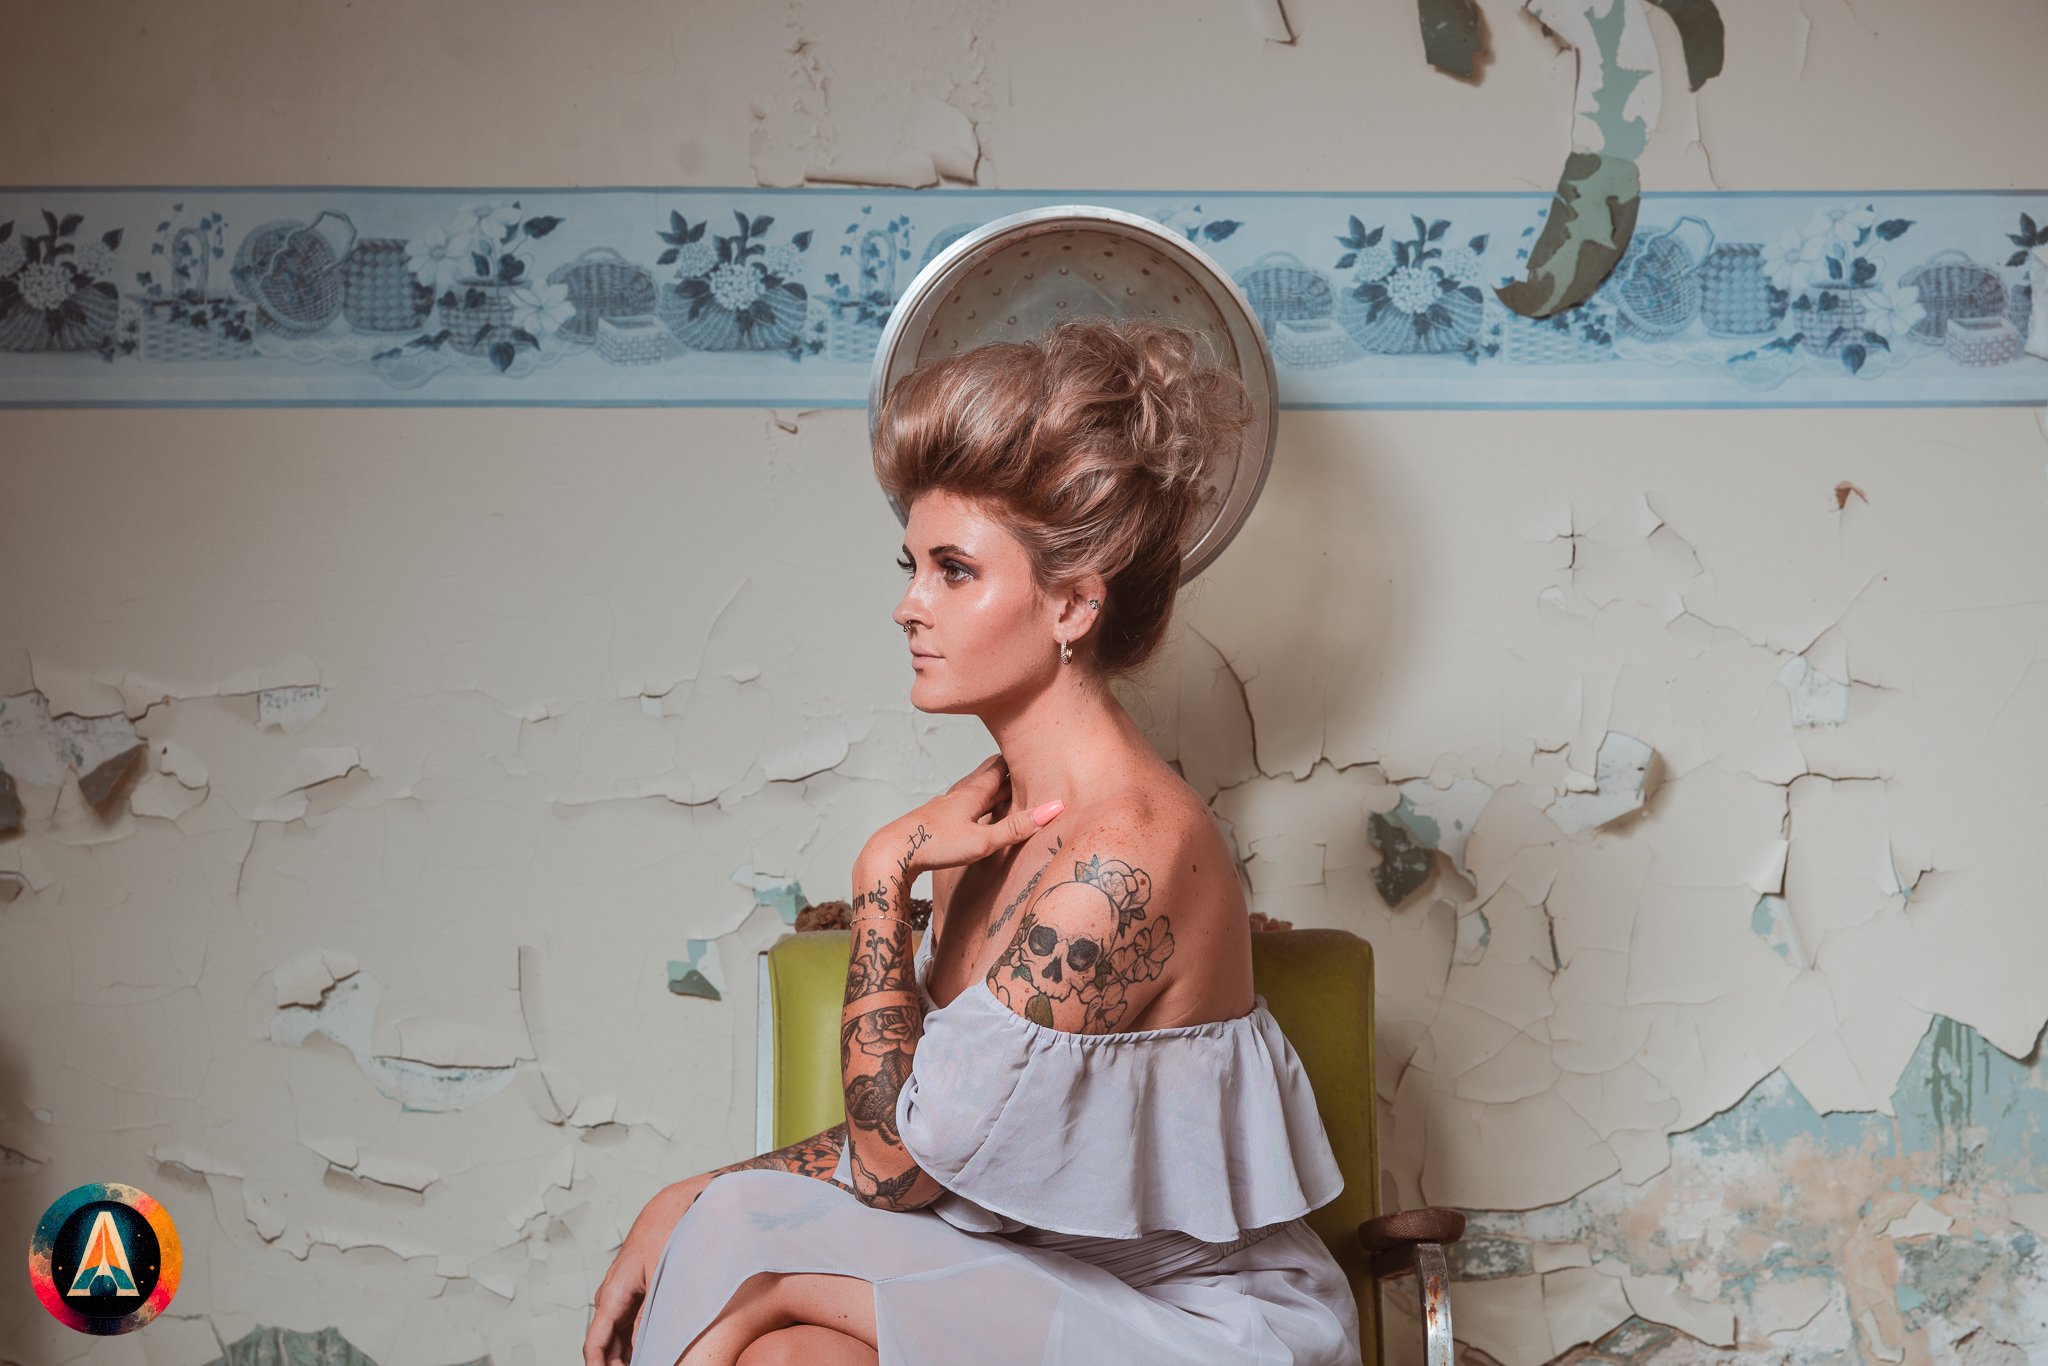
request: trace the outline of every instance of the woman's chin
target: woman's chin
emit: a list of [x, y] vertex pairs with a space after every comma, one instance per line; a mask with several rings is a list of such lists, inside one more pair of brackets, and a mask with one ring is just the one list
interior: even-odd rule
[[920, 673], [913, 682], [909, 692], [909, 701], [915, 709], [932, 714], [950, 714], [963, 709], [950, 703], [946, 690], [940, 687]]

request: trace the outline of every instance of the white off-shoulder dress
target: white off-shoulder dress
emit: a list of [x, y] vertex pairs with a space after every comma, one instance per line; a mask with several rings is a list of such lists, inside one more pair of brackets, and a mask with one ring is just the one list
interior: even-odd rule
[[[749, 1276], [763, 1271], [836, 1273], [872, 1281], [880, 1366], [1183, 1362], [1355, 1366], [1361, 1355], [1357, 1306], [1344, 1273], [1303, 1216], [1338, 1196], [1344, 1184], [1302, 1064], [1260, 995], [1249, 1014], [1229, 1020], [1097, 1036], [1061, 1032], [1015, 1015], [977, 981], [942, 1009], [928, 995], [931, 934], [923, 935], [914, 969], [927, 1014], [896, 1114], [905, 1150], [947, 1191], [929, 1206], [905, 1213], [872, 1208], [833, 1184], [793, 1172], [742, 1170], [714, 1178], [675, 1227], [653, 1275], [632, 1366], [672, 1366]], [[843, 1152], [836, 1179], [851, 1182]]]

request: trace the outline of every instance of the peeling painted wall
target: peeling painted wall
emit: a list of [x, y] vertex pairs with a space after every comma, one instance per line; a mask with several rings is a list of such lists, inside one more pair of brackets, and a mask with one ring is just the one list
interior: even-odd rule
[[[835, 898], [866, 835], [986, 754], [977, 725], [912, 711], [894, 630], [896, 522], [872, 485], [857, 411], [275, 410], [10, 412], [0, 453], [0, 1167], [0, 1224], [26, 1229], [47, 1200], [83, 1180], [134, 1180], [173, 1208], [188, 1254], [178, 1301], [143, 1334], [89, 1343], [16, 1298], [0, 1303], [0, 1361], [240, 1362], [261, 1334], [332, 1332], [381, 1366], [571, 1361], [612, 1249], [654, 1187], [751, 1150], [754, 957], [808, 901]], [[2048, 1007], [2048, 786], [2048, 443], [2036, 412], [1965, 410], [1289, 414], [1264, 499], [1234, 546], [1189, 592], [1168, 654], [1130, 705], [1232, 830], [1257, 909], [1370, 937], [1378, 954], [1387, 1199], [1472, 1210], [1454, 1303], [1468, 1362], [2019, 1362], [2048, 1352], [2048, 1083], [2038, 1051]], [[1178, 5], [409, 6], [378, 0], [256, 24], [254, 3], [185, 5], [174, 23], [85, 6], [13, 15], [17, 40], [93, 60], [36, 64], [0, 89], [11, 180], [27, 183], [966, 183], [1073, 187], [1544, 188], [1565, 138], [1574, 66], [1510, 6], [1485, 5], [1500, 60], [1476, 89], [1424, 71], [1411, 11], [1321, 3]], [[2044, 184], [2039, 5], [1729, 4], [1729, 70], [1697, 99], [1671, 89], [1642, 167], [1652, 190]]]

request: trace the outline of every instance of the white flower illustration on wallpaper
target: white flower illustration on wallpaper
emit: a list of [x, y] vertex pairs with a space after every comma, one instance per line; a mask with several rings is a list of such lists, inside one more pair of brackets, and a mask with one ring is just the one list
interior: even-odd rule
[[1864, 302], [1866, 328], [1893, 339], [1903, 337], [1926, 316], [1927, 309], [1919, 300], [1918, 286], [1896, 285], [1889, 288], [1878, 286], [1872, 288]]
[[568, 284], [530, 283], [513, 290], [514, 325], [534, 335], [552, 334], [573, 316], [576, 310]]
[[450, 224], [428, 229], [410, 242], [407, 265], [416, 279], [432, 288], [436, 294], [453, 288], [457, 281], [471, 274], [470, 237], [459, 234], [456, 225]]
[[1763, 245], [1761, 255], [1764, 272], [1772, 285], [1793, 294], [1803, 291], [1823, 272], [1829, 239], [1827, 235], [1813, 235], [1789, 227], [1779, 238]]

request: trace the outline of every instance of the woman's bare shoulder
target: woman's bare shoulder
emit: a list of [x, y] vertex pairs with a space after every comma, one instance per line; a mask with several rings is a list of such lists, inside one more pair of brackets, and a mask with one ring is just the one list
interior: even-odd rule
[[1152, 1027], [1162, 1016], [1207, 1019], [1242, 1014], [1250, 1005], [1249, 952], [1242, 898], [1220, 829], [1199, 798], [1163, 787], [1137, 788], [1062, 811], [1060, 822], [1073, 818], [1052, 873], [1029, 904], [1006, 950], [987, 971], [989, 987], [998, 1000], [1041, 1024], [1073, 1032], [1100, 1033]]

